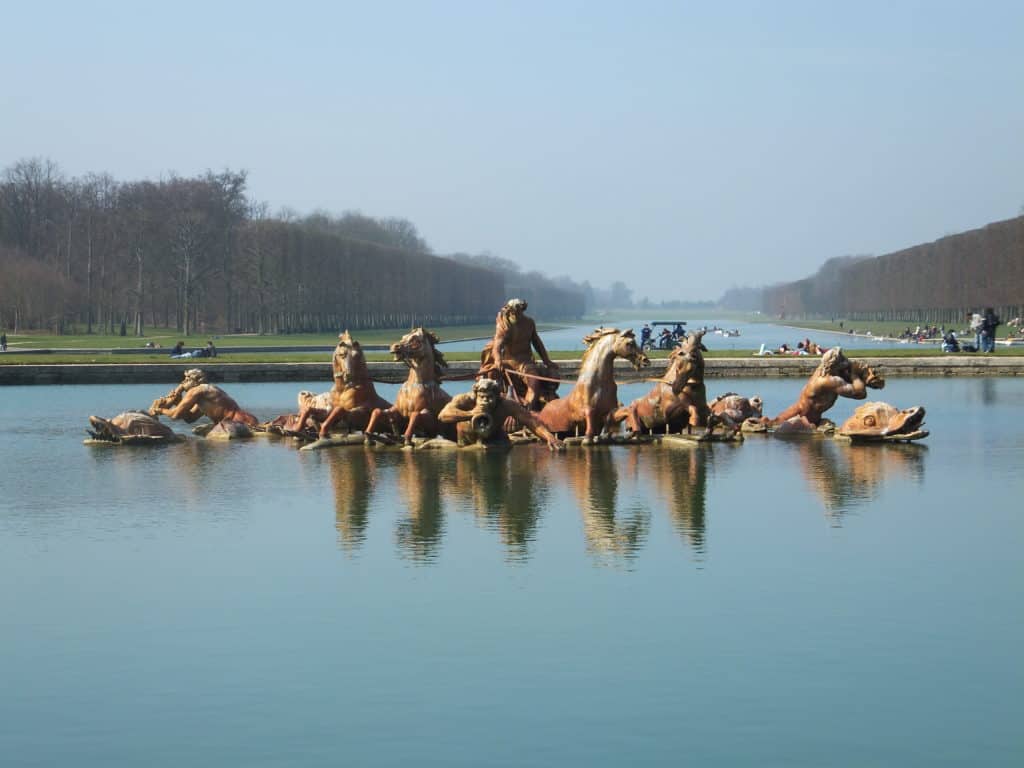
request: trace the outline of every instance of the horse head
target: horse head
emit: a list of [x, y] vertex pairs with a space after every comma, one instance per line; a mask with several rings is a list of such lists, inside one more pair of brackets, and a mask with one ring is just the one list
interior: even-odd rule
[[650, 365], [650, 360], [637, 343], [633, 330], [621, 331], [614, 329], [598, 329], [582, 339], [587, 346], [584, 358], [599, 350], [606, 353], [610, 352], [615, 357], [619, 357], [629, 360], [636, 369]]
[[409, 366], [422, 372], [432, 371], [435, 378], [440, 378], [448, 366], [443, 354], [434, 347], [439, 343], [439, 338], [432, 332], [420, 327], [409, 332], [397, 342], [391, 345], [390, 350], [397, 361], [405, 362]]
[[668, 359], [668, 367], [662, 381], [671, 385], [673, 392], [678, 393], [697, 369], [699, 364], [699, 351], [695, 354], [685, 340], [670, 352]]
[[681, 345], [689, 354], [695, 354], [708, 351], [705, 345], [703, 344], [702, 339], [706, 332], [703, 330], [698, 330], [687, 335]]
[[336, 382], [346, 386], [351, 384], [357, 380], [366, 379], [368, 375], [364, 356], [359, 342], [353, 339], [347, 330], [339, 335], [339, 340], [332, 357], [333, 378]]

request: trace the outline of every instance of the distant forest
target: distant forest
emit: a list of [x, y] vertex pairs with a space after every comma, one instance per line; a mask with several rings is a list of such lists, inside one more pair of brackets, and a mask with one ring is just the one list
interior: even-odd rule
[[606, 292], [564, 277], [551, 279], [537, 272], [522, 272], [515, 263], [488, 254], [436, 256], [411, 222], [400, 218], [375, 218], [356, 212], [270, 215], [266, 206], [246, 196], [246, 172], [227, 171], [191, 177], [170, 176], [158, 181], [118, 181], [103, 173], [67, 179], [49, 159], [28, 159], [15, 163], [0, 174], [0, 325], [9, 330], [39, 329], [144, 335], [146, 327], [175, 328], [184, 334], [220, 331], [268, 333], [317, 332], [351, 329], [490, 322], [506, 299], [515, 295], [528, 300], [533, 316], [553, 320], [578, 318], [587, 310], [613, 300], [630, 302], [630, 291], [619, 282]]
[[791, 318], [814, 317], [819, 318], [838, 317], [867, 320], [903, 320], [911, 322], [954, 322], [963, 320], [966, 312], [991, 307], [1006, 320], [1024, 314], [1024, 216], [1020, 216], [881, 256], [846, 256], [827, 260], [813, 276], [798, 281], [761, 288], [737, 288], [725, 293], [719, 303], [726, 309], [760, 310], [772, 316]]

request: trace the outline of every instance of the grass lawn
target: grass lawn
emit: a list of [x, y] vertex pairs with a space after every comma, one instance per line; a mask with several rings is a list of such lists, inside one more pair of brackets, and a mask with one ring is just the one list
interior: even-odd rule
[[[8, 333], [9, 349], [60, 349], [83, 348], [93, 349], [138, 348], [151, 341], [165, 348], [173, 347], [179, 339], [184, 342], [186, 349], [204, 347], [207, 340], [213, 340], [216, 347], [271, 346], [333, 346], [337, 341], [337, 333], [309, 334], [281, 334], [273, 335], [243, 334], [184, 335], [172, 329], [147, 329], [145, 337], [93, 334], [74, 334], [58, 335], [30, 332], [16, 334]], [[443, 339], [490, 337], [494, 334], [494, 324], [431, 328]], [[408, 332], [409, 328], [363, 330], [352, 333], [362, 344], [391, 344]], [[550, 324], [538, 324], [540, 332], [551, 330], [562, 326]]]
[[[909, 327], [913, 331], [919, 324], [902, 321], [875, 321], [853, 320], [837, 318], [835, 322], [817, 320], [793, 320], [781, 321], [763, 317], [759, 317], [755, 322], [770, 322], [791, 327], [825, 331], [846, 332], [853, 329], [855, 333], [863, 334], [869, 331], [875, 336], [897, 337]], [[968, 330], [964, 335], [960, 331], [966, 331], [969, 323], [965, 320], [953, 325], [953, 329], [961, 340], [965, 340], [973, 342], [974, 334]], [[1010, 336], [1012, 329], [1005, 325], [1001, 325], [997, 331], [997, 340]], [[839, 327], [839, 322], [843, 322], [843, 328]]]
[[[27, 355], [0, 355], [0, 365], [43, 365], [96, 363], [126, 365], [141, 364], [186, 364], [198, 367], [218, 363], [241, 363], [260, 364], [306, 362], [329, 363], [330, 355], [326, 352], [242, 352], [219, 355], [216, 359], [201, 358], [178, 360], [161, 353], [147, 354], [117, 355], [106, 353], [82, 354], [56, 351], [52, 353]], [[850, 351], [849, 356], [872, 358], [882, 357], [905, 358], [975, 357], [976, 353], [943, 354], [936, 345], [907, 345], [896, 348], [884, 348]], [[710, 359], [738, 359], [752, 357], [754, 350], [712, 350], [704, 355]], [[444, 353], [448, 361], [479, 361], [479, 351], [455, 352]], [[1001, 347], [994, 354], [999, 357], [1024, 357], [1024, 347]], [[551, 358], [568, 360], [581, 358], [581, 352], [551, 350]], [[392, 356], [385, 352], [366, 352], [367, 361], [392, 361]], [[669, 353], [662, 351], [651, 353], [652, 359], [664, 359]], [[780, 359], [789, 359], [789, 356], [776, 356]]]

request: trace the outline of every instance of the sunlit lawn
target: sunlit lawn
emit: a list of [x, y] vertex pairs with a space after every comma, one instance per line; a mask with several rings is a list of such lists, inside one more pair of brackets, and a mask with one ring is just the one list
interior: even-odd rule
[[[9, 349], [60, 349], [83, 348], [91, 349], [140, 348], [150, 341], [164, 348], [173, 347], [179, 340], [184, 342], [186, 349], [201, 348], [211, 339], [217, 347], [294, 346], [333, 346], [337, 341], [337, 333], [310, 334], [207, 334], [194, 334], [185, 336], [172, 329], [148, 329], [143, 337], [97, 334], [72, 334], [58, 335], [39, 333], [8, 334]], [[494, 324], [430, 328], [444, 340], [493, 336]], [[353, 331], [353, 336], [364, 345], [391, 344], [407, 332], [408, 328]], [[539, 330], [546, 331], [560, 326], [540, 324]]]
[[[58, 351], [51, 353], [24, 355], [0, 354], [0, 365], [39, 365], [99, 363], [125, 365], [148, 364], [192, 364], [200, 366], [222, 363], [238, 363], [259, 364], [313, 362], [328, 364], [330, 357], [329, 352], [242, 352], [221, 354], [216, 358], [172, 359], [165, 353], [123, 355], [108, 353], [77, 354]], [[884, 348], [849, 351], [850, 356], [870, 358], [884, 357], [897, 358], [992, 357], [968, 352], [945, 356], [936, 346], [908, 345], [897, 348]], [[708, 351], [705, 356], [710, 359], [741, 359], [753, 356], [754, 350]], [[446, 359], [452, 362], [465, 361], [479, 361], [479, 351], [445, 352]], [[998, 357], [1024, 357], [1024, 347], [997, 348], [994, 355]], [[556, 360], [575, 360], [581, 357], [581, 351], [562, 351], [554, 350], [549, 353]], [[367, 361], [389, 361], [394, 359], [388, 352], [366, 352]], [[667, 358], [668, 352], [658, 351], [650, 355], [654, 360]], [[791, 356], [776, 356], [768, 359], [787, 360]]]

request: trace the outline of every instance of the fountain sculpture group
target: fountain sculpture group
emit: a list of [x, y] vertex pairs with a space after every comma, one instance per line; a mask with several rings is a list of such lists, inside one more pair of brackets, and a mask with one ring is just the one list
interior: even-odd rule
[[159, 417], [191, 423], [205, 416], [210, 422], [193, 430], [209, 438], [241, 438], [263, 433], [295, 437], [306, 442], [305, 449], [357, 443], [424, 447], [451, 446], [503, 447], [539, 439], [556, 451], [569, 444], [669, 441], [705, 442], [742, 440], [744, 433], [831, 434], [862, 442], [912, 441], [925, 437], [923, 407], [899, 410], [883, 402], [866, 402], [838, 429], [823, 415], [841, 397], [865, 400], [868, 389], [883, 389], [885, 379], [865, 364], [847, 358], [839, 347], [826, 351], [794, 403], [774, 418], [764, 418], [761, 399], [727, 392], [708, 403], [704, 378], [704, 331], [689, 333], [670, 354], [666, 372], [646, 395], [624, 406], [618, 400], [613, 362], [622, 357], [638, 370], [651, 364], [630, 330], [598, 329], [584, 338], [586, 347], [574, 387], [563, 397], [557, 395], [559, 368], [551, 359], [522, 300], [512, 299], [498, 312], [494, 338], [485, 346], [471, 392], [452, 397], [441, 387], [448, 368], [434, 332], [418, 327], [390, 347], [391, 354], [410, 369], [392, 405], [377, 393], [361, 347], [348, 331], [341, 334], [332, 357], [333, 387], [326, 393], [299, 392], [297, 413], [285, 414], [262, 424], [197, 369], [186, 370], [183, 381], [167, 395], [154, 401], [148, 412], [127, 412], [108, 420], [90, 416], [90, 443], [129, 444], [165, 442], [180, 439]]

